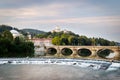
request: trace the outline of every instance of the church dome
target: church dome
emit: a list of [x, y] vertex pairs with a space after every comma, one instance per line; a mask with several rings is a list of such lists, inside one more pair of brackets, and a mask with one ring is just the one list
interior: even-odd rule
[[11, 32], [14, 38], [21, 35], [20, 34], [19, 32], [15, 30], [11, 30], [10, 32]]
[[9, 31], [13, 34], [19, 34], [19, 32], [15, 30], [14, 30]]

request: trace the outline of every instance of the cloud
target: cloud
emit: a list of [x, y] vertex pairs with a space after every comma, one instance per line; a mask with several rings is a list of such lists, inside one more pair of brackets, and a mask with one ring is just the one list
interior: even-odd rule
[[[4, 5], [2, 6], [6, 8], [2, 8], [0, 5], [0, 17], [6, 16], [5, 17], [21, 18], [30, 18], [43, 17], [47, 18], [45, 17], [49, 17], [53, 16], [52, 17], [56, 16], [59, 17], [63, 17], [67, 16], [70, 17], [69, 13], [70, 14], [72, 14], [73, 15], [79, 12], [79, 9], [83, 10], [82, 9], [82, 7], [84, 7], [85, 10], [92, 9], [94, 10], [98, 10], [98, 8], [94, 7], [91, 6], [91, 8], [89, 7], [88, 9], [85, 7], [84, 6], [89, 5], [87, 4], [81, 0], [75, 1], [69, 0], [69, 2], [66, 0], [65, 1], [63, 0], [58, 1], [54, 0], [51, 1], [47, 0], [19, 0], [21, 1], [16, 0], [8, 1], [9, 0], [5, 0], [1, 2], [1, 6], [3, 3]], [[78, 14], [77, 15], [78, 17]]]
[[[10, 22], [14, 21], [18, 22], [17, 21], [25, 22], [23, 21], [27, 22], [29, 21], [38, 22], [40, 21], [42, 23], [54, 23], [58, 22], [63, 23], [96, 23], [102, 21], [99, 16], [100, 21], [99, 19], [98, 21], [98, 17], [94, 17], [92, 13], [95, 12], [101, 11], [102, 10], [101, 7], [97, 6], [90, 5], [90, 4], [82, 0], [74, 1], [70, 0], [69, 4], [66, 0], [64, 2], [62, 1], [56, 1], [54, 0], [50, 2], [49, 0], [37, 0], [33, 1], [33, 0], [28, 1], [28, 4], [27, 3], [26, 6], [22, 7], [26, 2], [27, 1], [22, 0], [20, 1], [24, 4], [21, 4], [21, 7], [18, 8], [15, 8], [16, 5], [14, 7], [14, 8], [8, 8], [10, 7], [3, 9], [5, 8], [1, 9], [0, 10], [0, 17], [3, 18], [0, 21], [2, 22], [6, 22], [4, 21], [1, 21], [9, 17], [8, 22], [10, 21]], [[9, 4], [13, 2], [15, 4], [17, 4], [21, 2], [18, 1], [17, 3], [17, 0], [12, 0], [11, 2], [9, 1], [7, 2], [6, 0], [2, 2], [6, 3], [10, 3]], [[31, 4], [37, 3], [35, 4], [37, 5], [30, 5]], [[90, 16], [87, 17], [88, 13], [88, 11]], [[108, 19], [104, 19], [104, 21], [106, 20]], [[28, 7], [27, 5], [29, 5]], [[92, 11], [94, 12], [91, 12]], [[6, 21], [7, 22], [7, 19]]]
[[[3, 16], [7, 17], [8, 15], [8, 17], [19, 18], [28, 18], [41, 17], [57, 16], [59, 14], [56, 9], [52, 7], [54, 5], [49, 5], [51, 6], [41, 7], [30, 7], [26, 8], [12, 9], [0, 9], [0, 16], [2, 17]], [[59, 7], [57, 6], [55, 5], [55, 7]]]
[[[115, 25], [120, 24], [119, 22], [120, 20], [120, 16], [102, 16], [98, 17], [89, 17], [75, 18], [71, 18], [57, 19], [44, 19], [46, 20], [41, 19], [35, 20], [30, 22], [30, 23], [33, 22], [37, 22], [46, 24], [49, 23], [73, 23], [86, 24], [102, 24], [100, 23], [105, 24], [111, 24], [109, 25], [114, 24]], [[28, 22], [30, 21], [25, 21]]]

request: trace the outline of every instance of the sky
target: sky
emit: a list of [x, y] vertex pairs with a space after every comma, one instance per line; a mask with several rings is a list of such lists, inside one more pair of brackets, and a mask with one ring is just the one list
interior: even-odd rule
[[120, 42], [120, 0], [0, 0], [0, 25], [4, 24], [7, 25], [15, 27], [19, 29], [29, 28], [34, 29], [36, 29], [44, 31], [49, 31], [53, 30], [56, 26], [58, 26], [63, 30], [65, 29], [73, 32], [80, 35], [84, 35], [88, 37], [97, 37], [97, 38], [101, 37], [107, 39], [111, 41], [115, 41]]

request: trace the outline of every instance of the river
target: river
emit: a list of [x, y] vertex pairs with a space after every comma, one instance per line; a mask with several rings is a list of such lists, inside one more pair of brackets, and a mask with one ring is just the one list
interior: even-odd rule
[[10, 64], [3, 64], [5, 65], [0, 65], [0, 80], [120, 80], [120, 70], [107, 72], [104, 70], [98, 70], [86, 69], [75, 66], [65, 65], [44, 64], [14, 64], [16, 65]]

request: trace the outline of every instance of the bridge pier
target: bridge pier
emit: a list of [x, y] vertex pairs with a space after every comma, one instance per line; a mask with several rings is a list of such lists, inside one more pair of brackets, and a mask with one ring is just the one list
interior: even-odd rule
[[60, 50], [59, 46], [56, 48], [57, 52], [55, 55], [55, 57], [60, 57], [61, 50]]
[[116, 60], [120, 60], [120, 50], [115, 50], [114, 52], [115, 54], [114, 59]]
[[71, 54], [72, 58], [77, 58], [78, 56], [77, 51], [78, 50], [74, 48], [72, 49], [73, 53]]
[[91, 53], [90, 58], [96, 58], [97, 57], [97, 53], [96, 50], [91, 50], [92, 55]]

